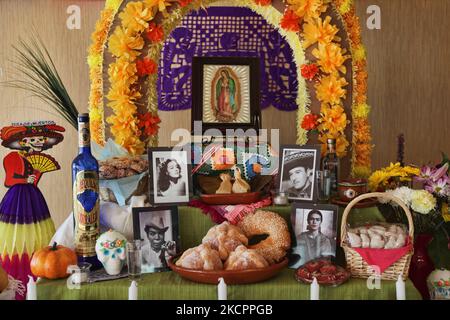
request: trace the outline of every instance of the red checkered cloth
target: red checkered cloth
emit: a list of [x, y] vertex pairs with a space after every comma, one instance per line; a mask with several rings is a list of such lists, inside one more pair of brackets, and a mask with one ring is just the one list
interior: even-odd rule
[[228, 221], [232, 224], [236, 224], [246, 215], [253, 212], [257, 209], [271, 205], [272, 203], [271, 196], [257, 202], [251, 204], [229, 205], [224, 205], [210, 206], [205, 204], [199, 200], [191, 200], [189, 205], [200, 209], [206, 214], [210, 215], [211, 219], [216, 223], [219, 224], [225, 221]]

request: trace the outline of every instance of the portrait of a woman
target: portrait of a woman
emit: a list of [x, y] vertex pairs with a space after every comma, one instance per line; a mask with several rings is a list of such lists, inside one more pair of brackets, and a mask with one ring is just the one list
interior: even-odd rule
[[236, 95], [236, 83], [230, 74], [229, 70], [222, 69], [219, 70], [220, 76], [217, 81], [215, 85], [215, 91], [216, 105], [217, 117], [219, 121], [230, 121], [234, 119], [237, 110]]
[[163, 197], [186, 196], [186, 182], [183, 178], [180, 164], [174, 159], [168, 159], [163, 161], [159, 164], [158, 187], [158, 196]]

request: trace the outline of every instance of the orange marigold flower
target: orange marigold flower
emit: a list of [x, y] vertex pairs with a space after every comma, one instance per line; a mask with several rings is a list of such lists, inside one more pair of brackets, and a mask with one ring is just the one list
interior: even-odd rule
[[325, 12], [326, 8], [324, 5], [322, 0], [287, 0], [290, 9], [294, 11], [296, 15], [306, 21], [312, 18], [318, 18], [322, 12]]
[[148, 113], [138, 115], [139, 121], [138, 127], [142, 130], [145, 135], [149, 136], [153, 136], [157, 134], [159, 129], [158, 125], [161, 121], [158, 115], [153, 115], [149, 112], [146, 112]]
[[343, 88], [348, 84], [345, 78], [340, 77], [336, 74], [332, 74], [323, 78], [322, 78], [320, 82], [315, 86], [316, 90], [317, 97], [319, 101], [333, 105], [335, 104], [339, 104], [341, 98], [345, 98], [346, 94], [346, 90]]
[[114, 62], [109, 65], [108, 72], [109, 78], [111, 83], [116, 83], [123, 82], [127, 86], [134, 84], [137, 80], [137, 76], [135, 75], [137, 71], [136, 64], [129, 62], [126, 58], [121, 57]]
[[366, 94], [362, 93], [357, 93], [355, 99], [356, 103], [358, 104], [362, 104], [367, 102], [367, 98]]
[[317, 74], [319, 71], [319, 70], [316, 64], [312, 63], [310, 64], [305, 64], [301, 66], [301, 74], [305, 79], [310, 80], [314, 79]]
[[143, 48], [144, 44], [144, 40], [138, 35], [128, 34], [123, 28], [119, 26], [115, 30], [109, 39], [109, 52], [116, 57], [124, 57], [133, 62], [140, 53], [139, 51]]
[[301, 19], [291, 10], [286, 10], [281, 20], [280, 24], [283, 29], [296, 32], [300, 31], [300, 25]]
[[338, 135], [339, 133], [343, 133], [348, 123], [346, 114], [343, 107], [339, 105], [330, 106], [328, 105], [321, 105], [321, 116], [320, 123], [318, 127], [321, 132], [327, 132], [332, 135]]
[[152, 42], [154, 43], [159, 42], [163, 39], [164, 35], [164, 31], [162, 27], [158, 25], [157, 25], [153, 22], [151, 22], [145, 34], [147, 39]]
[[338, 32], [338, 28], [330, 23], [332, 17], [328, 16], [323, 20], [320, 18], [308, 20], [305, 24], [303, 29], [303, 33], [304, 39], [303, 46], [305, 49], [317, 42], [323, 44], [327, 44], [331, 42], [335, 39], [338, 40], [336, 36]]
[[177, 2], [174, 0], [144, 0], [144, 3], [149, 7], [150, 7], [155, 14], [158, 12], [160, 12], [164, 14], [162, 15], [167, 15], [167, 8], [172, 5], [173, 2]]
[[306, 114], [303, 118], [301, 125], [301, 128], [308, 131], [313, 130], [317, 128], [319, 116], [315, 114], [309, 113], [311, 114]]
[[141, 77], [146, 75], [155, 74], [157, 71], [158, 66], [157, 65], [153, 60], [147, 57], [145, 57], [145, 58], [141, 60], [137, 60], [136, 64], [138, 77]]
[[145, 30], [148, 26], [148, 21], [153, 20], [153, 13], [151, 9], [147, 7], [141, 2], [129, 2], [126, 6], [124, 10], [119, 14], [119, 18], [120, 18], [124, 27], [133, 31], [139, 33]]
[[346, 68], [344, 63], [348, 58], [348, 56], [343, 54], [345, 53], [340, 46], [334, 43], [330, 43], [326, 45], [319, 43], [319, 47], [312, 51], [313, 56], [317, 58], [322, 71], [325, 73], [334, 73], [339, 71], [344, 74], [346, 73]]

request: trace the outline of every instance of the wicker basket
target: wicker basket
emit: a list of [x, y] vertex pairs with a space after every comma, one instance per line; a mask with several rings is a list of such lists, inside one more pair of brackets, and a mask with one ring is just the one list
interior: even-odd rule
[[[360, 255], [357, 251], [350, 247], [348, 245], [346, 241], [347, 235], [347, 218], [353, 206], [360, 201], [369, 198], [383, 198], [397, 203], [404, 211], [407, 217], [409, 226], [409, 233], [410, 241], [413, 241], [414, 231], [414, 226], [411, 213], [407, 206], [398, 198], [385, 193], [375, 192], [377, 193], [369, 193], [360, 195], [351, 201], [346, 207], [342, 218], [341, 229], [341, 247], [343, 248], [346, 258], [347, 268], [351, 273], [353, 277], [360, 278], [368, 278], [374, 275], [374, 271]], [[381, 279], [386, 280], [397, 280], [400, 273], [405, 281], [408, 276], [408, 273], [411, 260], [413, 253], [413, 249], [386, 269], [381, 275]]]

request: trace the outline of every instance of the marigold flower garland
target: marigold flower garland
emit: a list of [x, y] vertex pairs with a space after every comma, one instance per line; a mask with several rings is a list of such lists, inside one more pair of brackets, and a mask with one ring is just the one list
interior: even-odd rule
[[[117, 143], [125, 147], [130, 153], [137, 154], [142, 153], [146, 145], [157, 145], [157, 136], [159, 119], [157, 115], [157, 101], [156, 82], [157, 64], [165, 35], [170, 33], [187, 13], [218, 1], [216, 0], [142, 0], [128, 3], [119, 15], [121, 22], [115, 29], [108, 41], [109, 52], [115, 57], [115, 61], [109, 65], [108, 74], [111, 86], [106, 96], [109, 101], [108, 106], [112, 108], [114, 113], [106, 121], [111, 125], [110, 130]], [[98, 27], [94, 33], [102, 32], [106, 36], [95, 40], [93, 46], [100, 48], [95, 59], [101, 69], [92, 71], [91, 83], [101, 83], [95, 92], [91, 89], [91, 95], [96, 98], [90, 100], [90, 113], [97, 118], [94, 139], [98, 144], [104, 144], [103, 96], [102, 91], [103, 86], [101, 65], [103, 61], [102, 57], [107, 35], [113, 20], [123, 0], [108, 0], [105, 7], [114, 9], [108, 16], [108, 21], [103, 15], [98, 23], [102, 28]], [[270, 5], [272, 0], [230, 0], [231, 5], [247, 7], [261, 15], [270, 23], [275, 26], [279, 26], [282, 15]], [[305, 63], [304, 52], [297, 34], [280, 29], [280, 33], [284, 36], [293, 49], [295, 62], [299, 66]], [[148, 113], [138, 114], [136, 103], [142, 96], [138, 86], [141, 77], [146, 77], [146, 84], [141, 87], [148, 87]], [[297, 103], [304, 114], [309, 112], [307, 108], [309, 101], [304, 80], [299, 77], [299, 83]], [[150, 43], [146, 57], [140, 59], [141, 52], [145, 45], [145, 39]], [[153, 22], [154, 16], [160, 12], [163, 16], [159, 25]], [[146, 142], [139, 139], [141, 134], [148, 136]], [[169, 14], [166, 9], [173, 6]], [[302, 141], [306, 142], [307, 138], [305, 134]], [[94, 58], [89, 55], [88, 62]], [[299, 68], [298, 77], [301, 74]]]
[[[324, 147], [327, 137], [337, 138], [337, 154], [342, 157], [346, 154], [349, 143], [343, 133], [348, 122], [340, 99], [345, 98], [346, 92], [345, 87], [347, 83], [339, 74], [346, 74], [344, 63], [348, 57], [338, 43], [342, 40], [337, 37], [338, 28], [332, 24], [330, 15], [321, 19], [321, 14], [326, 11], [327, 5], [333, 4], [333, 9], [342, 20], [349, 37], [353, 74], [352, 129], [352, 160], [351, 175], [359, 177], [369, 177], [371, 169], [371, 155], [372, 149], [370, 129], [368, 118], [370, 108], [367, 104], [367, 84], [366, 55], [364, 47], [361, 43], [360, 27], [359, 20], [355, 13], [352, 0], [288, 0], [283, 21], [282, 27], [287, 29], [302, 30], [303, 44], [306, 49], [317, 42], [317, 48], [312, 51], [312, 55], [317, 59], [316, 63], [312, 63], [302, 66], [301, 73], [306, 80], [319, 82], [315, 85], [317, 99], [322, 102], [320, 116], [309, 114], [298, 115], [299, 125], [299, 130], [319, 132], [319, 139]], [[318, 78], [319, 72], [323, 73], [322, 77]]]

